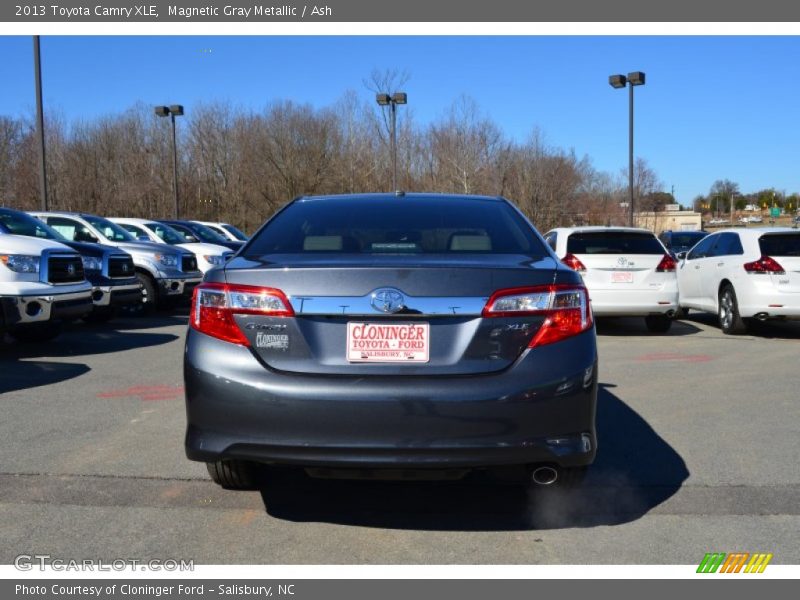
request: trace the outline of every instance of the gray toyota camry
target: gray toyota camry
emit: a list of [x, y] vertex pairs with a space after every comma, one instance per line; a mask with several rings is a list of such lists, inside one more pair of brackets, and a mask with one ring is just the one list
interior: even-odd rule
[[399, 193], [303, 197], [291, 202], [270, 218], [227, 265], [211, 270], [194, 293], [186, 343], [184, 369], [188, 423], [185, 448], [189, 459], [206, 462], [213, 481], [229, 489], [256, 486], [259, 465], [300, 467], [313, 477], [404, 479], [457, 479], [473, 472], [493, 480], [559, 486], [577, 482], [596, 454], [597, 349], [588, 295], [577, 273], [561, 264], [523, 214], [506, 198]]

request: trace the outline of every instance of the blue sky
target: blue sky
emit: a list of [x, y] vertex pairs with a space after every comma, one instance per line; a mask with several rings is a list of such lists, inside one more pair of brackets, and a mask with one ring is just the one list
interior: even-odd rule
[[[189, 113], [194, 103], [221, 99], [256, 110], [277, 99], [289, 99], [322, 107], [332, 105], [347, 90], [354, 90], [371, 101], [372, 95], [363, 82], [374, 69], [405, 69], [411, 76], [405, 88], [417, 121], [424, 124], [439, 118], [460, 95], [467, 95], [512, 138], [523, 140], [538, 127], [549, 143], [590, 156], [596, 169], [617, 173], [627, 164], [627, 92], [607, 85], [608, 74], [641, 70], [647, 73], [647, 84], [636, 89], [636, 155], [647, 159], [669, 191], [672, 185], [679, 201], [688, 205], [696, 194], [706, 193], [715, 179], [728, 178], [739, 183], [743, 193], [773, 186], [788, 193], [800, 190], [800, 37], [621, 37], [567, 36], [477, 37], [365, 36], [241, 37], [183, 36], [144, 37], [62, 36], [41, 38], [45, 111], [56, 110], [69, 119], [86, 119], [122, 111], [140, 100], [148, 104], [183, 103]], [[31, 36], [0, 37], [0, 115], [32, 115], [34, 98]]]

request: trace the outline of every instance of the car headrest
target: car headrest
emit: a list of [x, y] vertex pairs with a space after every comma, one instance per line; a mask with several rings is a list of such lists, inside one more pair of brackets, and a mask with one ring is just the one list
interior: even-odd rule
[[343, 237], [334, 235], [332, 236], [306, 236], [303, 243], [303, 251], [341, 251], [343, 247]]
[[450, 239], [449, 248], [452, 251], [491, 251], [491, 241], [489, 237], [485, 235], [457, 235], [452, 236]]

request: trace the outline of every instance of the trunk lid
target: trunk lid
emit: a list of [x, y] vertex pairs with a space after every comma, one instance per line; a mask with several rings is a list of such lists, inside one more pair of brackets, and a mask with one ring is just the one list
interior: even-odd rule
[[[295, 312], [295, 317], [268, 317], [259, 315], [237, 314], [234, 319], [250, 341], [253, 351], [266, 367], [277, 370], [311, 374], [371, 375], [470, 375], [499, 371], [511, 365], [523, 351], [544, 319], [540, 316], [482, 318], [481, 312], [491, 294], [500, 289], [552, 284], [558, 273], [569, 276], [552, 258], [513, 255], [467, 256], [456, 259], [425, 256], [326, 256], [272, 255], [259, 260], [236, 257], [226, 266], [225, 275], [227, 283], [278, 288], [287, 296]], [[366, 332], [372, 326], [396, 336], [413, 330], [425, 329], [425, 348], [416, 355], [419, 360], [399, 358], [394, 362], [360, 361], [353, 357], [348, 336]], [[389, 341], [381, 334], [376, 341], [394, 347], [401, 342]]]

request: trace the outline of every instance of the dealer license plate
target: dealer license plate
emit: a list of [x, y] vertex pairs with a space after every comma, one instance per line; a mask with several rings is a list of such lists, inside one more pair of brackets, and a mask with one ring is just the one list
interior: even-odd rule
[[429, 361], [430, 336], [430, 323], [390, 323], [348, 322], [347, 327], [347, 361], [355, 362], [411, 363], [416, 362], [424, 363]]

